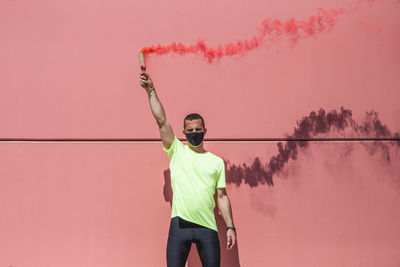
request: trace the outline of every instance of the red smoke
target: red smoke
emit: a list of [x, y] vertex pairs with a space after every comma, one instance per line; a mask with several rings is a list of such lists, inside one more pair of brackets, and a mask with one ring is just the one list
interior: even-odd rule
[[146, 54], [156, 54], [161, 55], [173, 52], [182, 55], [190, 53], [195, 54], [201, 54], [210, 64], [215, 59], [227, 56], [232, 56], [238, 54], [244, 54], [260, 46], [268, 38], [271, 42], [283, 37], [288, 38], [293, 44], [298, 42], [300, 40], [312, 36], [330, 29], [334, 27], [338, 16], [346, 12], [346, 8], [325, 10], [320, 8], [317, 15], [314, 15], [302, 21], [297, 21], [294, 17], [285, 21], [281, 21], [277, 19], [273, 20], [269, 18], [263, 21], [258, 29], [259, 33], [248, 40], [239, 40], [234, 43], [229, 43], [222, 46], [219, 44], [217, 48], [209, 47], [204, 40], [199, 40], [194, 44], [186, 46], [181, 43], [172, 43], [168, 45], [157, 45], [145, 47], [140, 51]]

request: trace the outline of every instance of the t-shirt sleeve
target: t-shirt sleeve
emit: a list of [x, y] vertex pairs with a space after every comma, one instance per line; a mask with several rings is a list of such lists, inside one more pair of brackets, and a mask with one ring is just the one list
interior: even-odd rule
[[184, 145], [183, 144], [179, 139], [175, 136], [173, 141], [168, 149], [164, 146], [163, 145], [163, 149], [167, 154], [169, 158], [170, 160], [174, 154], [178, 153], [178, 151], [182, 149]]
[[219, 169], [217, 173], [217, 179], [216, 188], [226, 188], [225, 170], [225, 165], [223, 160], [221, 158], [221, 161]]

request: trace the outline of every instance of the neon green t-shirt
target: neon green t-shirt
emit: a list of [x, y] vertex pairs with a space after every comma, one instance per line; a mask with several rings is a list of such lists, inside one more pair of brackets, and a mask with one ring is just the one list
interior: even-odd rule
[[169, 149], [162, 148], [167, 152], [170, 162], [171, 185], [173, 194], [171, 218], [178, 216], [186, 220], [214, 230], [218, 232], [215, 220], [214, 213], [215, 202], [213, 198], [216, 188], [226, 188], [225, 173], [225, 168], [223, 159], [209, 152], [203, 153], [198, 153], [192, 150], [186, 145], [184, 145], [175, 135], [175, 137]]

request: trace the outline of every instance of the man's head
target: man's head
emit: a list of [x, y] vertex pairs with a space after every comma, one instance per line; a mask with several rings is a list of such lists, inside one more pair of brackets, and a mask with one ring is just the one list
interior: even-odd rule
[[[193, 133], [202, 133], [206, 134], [207, 130], [205, 127], [204, 119], [198, 114], [196, 113], [191, 113], [186, 116], [184, 120], [184, 127], [183, 134], [185, 134], [188, 139], [189, 142], [194, 146], [196, 146], [193, 141], [191, 143], [190, 136], [196, 135]], [[202, 141], [202, 136], [201, 138], [197, 136], [197, 137], [194, 138], [196, 139], [200, 138]]]

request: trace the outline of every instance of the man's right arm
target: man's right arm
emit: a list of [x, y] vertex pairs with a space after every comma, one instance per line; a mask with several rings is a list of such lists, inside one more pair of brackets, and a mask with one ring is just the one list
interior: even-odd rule
[[159, 99], [155, 90], [151, 90], [154, 86], [152, 81], [149, 75], [145, 72], [147, 79], [142, 76], [140, 78], [141, 86], [147, 90], [145, 91], [150, 91], [148, 94], [150, 107], [153, 115], [156, 121], [160, 131], [160, 135], [162, 140], [163, 146], [168, 149], [171, 145], [175, 137], [172, 128], [170, 124], [166, 118], [165, 111]]

